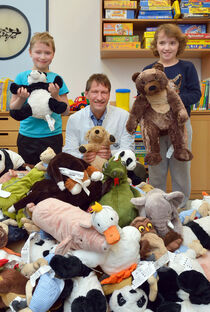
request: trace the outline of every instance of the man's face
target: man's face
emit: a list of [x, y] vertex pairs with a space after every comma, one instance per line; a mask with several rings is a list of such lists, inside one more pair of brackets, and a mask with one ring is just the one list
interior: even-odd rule
[[108, 89], [108, 88], [101, 84], [99, 84], [95, 81], [93, 81], [91, 85], [91, 87], [89, 91], [85, 91], [85, 96], [89, 99], [90, 105], [90, 107], [92, 111], [96, 116], [98, 118], [100, 118], [103, 114], [105, 110], [108, 103], [110, 97], [110, 93]]

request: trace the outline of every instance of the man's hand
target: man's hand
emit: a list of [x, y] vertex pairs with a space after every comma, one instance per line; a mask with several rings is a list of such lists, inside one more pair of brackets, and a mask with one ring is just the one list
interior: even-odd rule
[[83, 157], [83, 158], [86, 162], [90, 164], [90, 163], [94, 161], [96, 156], [96, 152], [86, 152]]
[[102, 146], [98, 153], [96, 154], [98, 155], [102, 158], [107, 159], [107, 160], [111, 157], [111, 153], [110, 146]]

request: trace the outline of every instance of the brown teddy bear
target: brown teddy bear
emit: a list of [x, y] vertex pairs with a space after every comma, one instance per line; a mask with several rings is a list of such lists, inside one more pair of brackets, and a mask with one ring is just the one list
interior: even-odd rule
[[140, 123], [143, 139], [147, 153], [145, 158], [145, 162], [150, 165], [157, 165], [162, 159], [160, 153], [159, 138], [161, 135], [168, 134], [171, 140], [174, 150], [174, 157], [181, 161], [190, 161], [193, 157], [192, 153], [187, 148], [187, 133], [185, 123], [189, 119], [187, 112], [181, 99], [175, 90], [170, 87], [169, 80], [165, 74], [163, 65], [157, 62], [153, 67], [142, 72], [133, 74], [132, 78], [136, 85], [137, 90], [139, 94], [136, 99], [131, 110], [129, 118], [126, 125], [127, 130], [130, 134], [134, 133], [138, 124]]
[[[79, 150], [81, 153], [90, 152], [98, 152], [101, 148], [101, 146], [109, 146], [115, 142], [115, 138], [114, 136], [109, 134], [104, 127], [100, 126], [96, 126], [92, 128], [86, 133], [85, 139], [89, 142], [86, 144], [80, 145]], [[95, 160], [90, 164], [99, 170], [102, 171], [103, 164], [107, 160], [102, 158], [98, 155], [97, 154]]]

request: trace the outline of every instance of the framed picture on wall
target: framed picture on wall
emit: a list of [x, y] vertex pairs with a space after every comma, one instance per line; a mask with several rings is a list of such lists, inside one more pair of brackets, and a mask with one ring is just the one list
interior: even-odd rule
[[[7, 60], [16, 57], [24, 51], [28, 45], [31, 37], [31, 28], [30, 21], [23, 11], [17, 8], [18, 0], [15, 6], [7, 5], [0, 5], [0, 60]], [[48, 1], [42, 1], [45, 2], [46, 10], [46, 30], [48, 30]]]

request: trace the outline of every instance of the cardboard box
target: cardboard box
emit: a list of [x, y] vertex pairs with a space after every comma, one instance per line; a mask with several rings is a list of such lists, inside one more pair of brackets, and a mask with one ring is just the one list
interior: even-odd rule
[[140, 46], [140, 42], [103, 42], [102, 44], [102, 48], [113, 49], [138, 49], [142, 48]]
[[137, 35], [133, 35], [135, 36], [106, 36], [106, 42], [139, 42], [140, 40], [139, 41], [139, 36]]
[[153, 38], [155, 34], [155, 31], [147, 31], [149, 32], [145, 31], [143, 34], [143, 38]]
[[104, 23], [104, 35], [115, 35], [113, 36], [120, 35], [118, 36], [127, 35], [133, 35], [133, 23]]
[[178, 24], [178, 25], [184, 34], [185, 33], [206, 33], [206, 25], [204, 24]]
[[127, 9], [136, 9], [137, 7], [137, 1], [108, 1], [105, 0], [104, 3], [104, 9], [114, 8], [115, 9], [122, 9], [120, 8]]
[[119, 18], [120, 19], [134, 19], [135, 11], [133, 10], [114, 10], [106, 9], [105, 12], [105, 18], [115, 19]]
[[151, 41], [152, 43], [153, 38], [144, 38], [142, 44], [142, 48], [146, 49], [150, 49]]

